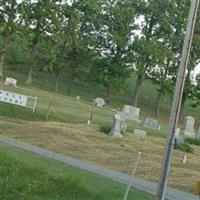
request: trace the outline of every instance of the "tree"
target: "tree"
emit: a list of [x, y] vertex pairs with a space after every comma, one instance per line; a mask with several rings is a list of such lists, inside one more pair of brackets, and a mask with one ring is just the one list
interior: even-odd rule
[[57, 1], [49, 0], [44, 1], [40, 1], [24, 0], [21, 5], [20, 9], [21, 23], [23, 25], [22, 30], [23, 34], [27, 37], [31, 37], [30, 52], [30, 59], [28, 75], [26, 82], [27, 84], [31, 84], [32, 82], [32, 74], [33, 70], [35, 67], [35, 59], [36, 49], [40, 38], [45, 35], [51, 35], [55, 28], [54, 23], [55, 23], [57, 19], [56, 15], [57, 3], [61, 1]]
[[2, 42], [0, 52], [0, 80], [2, 79], [3, 75], [3, 67], [4, 63], [5, 55], [9, 40], [10, 35], [12, 34], [16, 27], [17, 16], [18, 10], [18, 5], [16, 1], [17, 0], [9, 0], [5, 1], [1, 1], [0, 4], [0, 31], [2, 35]]
[[[135, 13], [135, 9], [137, 1], [131, 1], [127, 0], [123, 1], [111, 0], [107, 1], [105, 0], [101, 0], [101, 10], [91, 23], [87, 24], [86, 30], [90, 31], [84, 36], [89, 42], [90, 47], [96, 55], [97, 61], [97, 66], [94, 67], [97, 69], [93, 69], [93, 73], [96, 72], [99, 77], [98, 80], [100, 82], [105, 86], [106, 90], [106, 99], [108, 103], [111, 103], [112, 90], [115, 89], [119, 90], [122, 86], [125, 81], [125, 75], [126, 77], [130, 74], [127, 73], [128, 69], [127, 64], [127, 56], [129, 48], [129, 44], [131, 35], [131, 31], [134, 29], [133, 25]], [[123, 14], [126, 13], [126, 15]]]
[[[191, 49], [191, 54], [189, 60], [189, 64], [188, 66], [186, 78], [182, 101], [181, 108], [181, 112], [182, 116], [184, 112], [184, 107], [187, 99], [190, 98], [191, 98], [194, 100], [193, 105], [198, 105], [197, 100], [199, 97], [199, 93], [198, 95], [199, 89], [199, 85], [198, 87], [199, 81], [199, 76], [196, 77], [196, 82], [198, 83], [197, 85], [192, 82], [192, 71], [200, 62], [200, 57], [199, 59], [200, 51], [200, 16], [198, 12], [197, 19], [194, 34], [193, 41]], [[195, 92], [196, 90], [196, 94]], [[195, 102], [197, 103], [194, 103]]]
[[179, 65], [180, 57], [181, 50], [184, 36], [185, 25], [187, 17], [188, 5], [183, 2], [174, 0], [169, 2], [165, 5], [165, 9], [163, 12], [163, 17], [159, 21], [159, 26], [156, 31], [156, 35], [158, 40], [162, 41], [163, 45], [165, 46], [164, 57], [163, 61], [160, 66], [152, 70], [150, 76], [151, 80], [159, 86], [158, 90], [158, 94], [156, 99], [156, 103], [155, 114], [158, 116], [160, 113], [160, 107], [163, 96], [168, 92], [172, 92], [173, 85], [176, 78], [177, 70]]
[[152, 68], [160, 66], [164, 59], [164, 52], [165, 47], [160, 39], [158, 30], [160, 25], [160, 20], [164, 19], [164, 15], [166, 7], [168, 1], [161, 1], [163, 2], [150, 0], [148, 1], [144, 1], [139, 4], [136, 11], [136, 17], [142, 19], [142, 23], [139, 27], [140, 35], [135, 35], [132, 45], [132, 57], [133, 57], [132, 61], [134, 64], [133, 68], [137, 76], [132, 103], [132, 105], [137, 106], [140, 94], [143, 81], [148, 78], [147, 73], [152, 70]]

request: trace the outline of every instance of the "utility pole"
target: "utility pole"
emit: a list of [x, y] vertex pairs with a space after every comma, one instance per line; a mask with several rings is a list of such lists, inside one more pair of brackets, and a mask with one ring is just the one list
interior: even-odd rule
[[197, 13], [198, 12], [199, 0], [191, 0], [191, 4], [188, 18], [186, 31], [185, 36], [182, 52], [181, 58], [180, 65], [177, 78], [175, 91], [173, 99], [173, 104], [172, 104], [168, 130], [169, 132], [166, 142], [164, 156], [161, 174], [157, 190], [156, 199], [157, 200], [164, 200], [165, 198], [165, 194], [167, 186], [168, 180], [169, 171], [174, 147], [174, 138], [175, 132], [179, 117], [182, 98], [186, 74], [188, 62], [190, 54], [191, 47], [194, 31]]

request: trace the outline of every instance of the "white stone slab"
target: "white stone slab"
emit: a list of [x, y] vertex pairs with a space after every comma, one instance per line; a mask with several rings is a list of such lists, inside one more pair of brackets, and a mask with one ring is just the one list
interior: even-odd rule
[[145, 138], [147, 135], [146, 131], [138, 129], [134, 129], [134, 135], [138, 137]]
[[4, 84], [8, 86], [17, 87], [17, 80], [13, 78], [9, 77], [6, 77]]
[[135, 121], [140, 122], [139, 117], [140, 113], [140, 109], [136, 107], [128, 105], [124, 105], [122, 110], [121, 115], [124, 119]]
[[95, 101], [93, 102], [94, 106], [101, 107], [105, 106], [105, 100], [103, 98], [99, 98], [99, 97], [93, 100]]

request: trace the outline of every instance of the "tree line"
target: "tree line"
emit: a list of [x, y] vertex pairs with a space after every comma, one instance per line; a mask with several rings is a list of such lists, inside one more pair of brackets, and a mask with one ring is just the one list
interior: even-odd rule
[[[148, 79], [158, 86], [155, 114], [159, 116], [161, 102], [166, 94], [173, 92], [177, 72], [179, 65], [187, 18], [190, 4], [190, 0], [114, 0], [46, 0], [42, 1], [36, 0], [0, 0], [0, 77], [2, 80], [5, 61], [5, 57], [10, 57], [9, 61], [22, 66], [23, 62], [28, 66], [26, 83], [31, 85], [32, 81], [33, 70], [40, 70], [47, 74], [52, 73], [55, 77], [55, 91], [58, 92], [59, 79], [63, 71], [67, 72], [68, 82], [67, 92], [69, 95], [75, 79], [81, 79], [102, 84], [106, 90], [106, 101], [111, 104], [113, 91], [126, 91], [126, 81], [133, 72], [137, 78], [130, 104], [137, 106], [139, 99], [143, 82]], [[187, 98], [192, 98], [194, 107], [199, 104], [199, 99], [200, 89], [199, 84], [193, 84], [191, 80], [191, 73], [195, 66], [199, 63], [200, 41], [200, 14], [198, 14], [197, 24], [195, 30], [189, 66], [186, 79], [186, 85], [183, 97], [182, 106], [183, 108]], [[11, 42], [14, 49], [8, 47]], [[199, 82], [200, 78], [197, 77], [197, 83]]]

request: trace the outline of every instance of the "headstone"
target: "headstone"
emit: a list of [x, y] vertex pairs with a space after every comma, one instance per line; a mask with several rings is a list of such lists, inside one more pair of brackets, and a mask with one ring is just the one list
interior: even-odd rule
[[[125, 122], [122, 122], [121, 125], [121, 133], [124, 134], [126, 133], [127, 125]], [[124, 120], [122, 119], [121, 119], [122, 121]]]
[[196, 135], [196, 139], [199, 140], [200, 140], [200, 127], [199, 125], [198, 131]]
[[4, 84], [5, 85], [13, 87], [17, 87], [17, 80], [10, 77], [6, 77]]
[[76, 96], [76, 102], [80, 102], [80, 96]]
[[184, 155], [182, 163], [185, 164], [187, 163], [187, 154], [184, 154]]
[[120, 115], [118, 114], [114, 114], [113, 121], [113, 123], [111, 131], [109, 134], [111, 136], [118, 137], [122, 137], [121, 130], [121, 126], [122, 120]]
[[142, 138], [145, 138], [147, 135], [146, 131], [138, 129], [134, 129], [134, 135]]
[[90, 115], [89, 120], [87, 122], [88, 125], [91, 125], [92, 124], [93, 116], [93, 112], [91, 112]]
[[123, 148], [128, 148], [128, 149], [132, 148], [132, 146], [128, 144], [121, 144], [120, 146]]
[[180, 146], [180, 145], [184, 143], [184, 139], [182, 131], [180, 128], [176, 128], [174, 139], [174, 149], [178, 149]]
[[193, 117], [189, 116], [187, 116], [186, 118], [185, 116], [183, 128], [183, 133], [184, 137], [193, 137], [194, 139], [195, 135], [194, 129], [195, 119]]
[[147, 118], [149, 117], [145, 118], [144, 123], [144, 125], [143, 126], [147, 128], [156, 129], [160, 130], [160, 127], [158, 123], [158, 120], [151, 118]]
[[102, 98], [96, 98], [95, 100], [94, 98], [93, 104], [94, 106], [101, 107], [105, 106], [105, 100]]
[[124, 119], [131, 120], [133, 121], [140, 122], [139, 117], [140, 113], [140, 109], [136, 107], [128, 105], [124, 105], [123, 108], [122, 112], [120, 112], [120, 114]]

